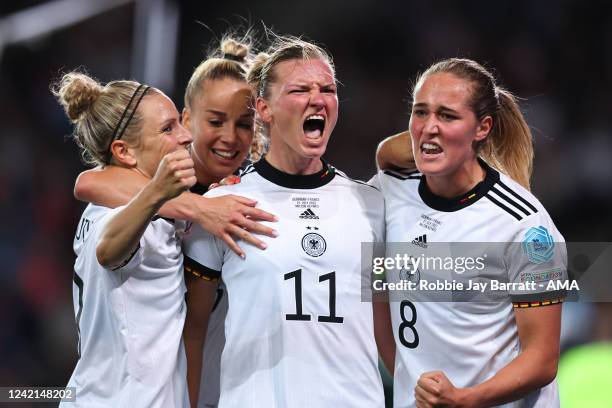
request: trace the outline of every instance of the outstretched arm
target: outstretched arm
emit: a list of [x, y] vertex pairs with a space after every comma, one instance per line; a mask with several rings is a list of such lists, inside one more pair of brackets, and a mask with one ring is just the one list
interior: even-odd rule
[[413, 154], [410, 134], [408, 130], [404, 132], [388, 137], [381, 142], [378, 146], [376, 154], [376, 159], [377, 167], [382, 170], [403, 170], [405, 169], [412, 170], [416, 169]]
[[[247, 198], [233, 195], [212, 198], [208, 198], [189, 192], [184, 192], [179, 196], [163, 204], [158, 213], [164, 217], [181, 219], [191, 221], [198, 224], [207, 231], [220, 238], [238, 255], [243, 257], [244, 253], [233, 238], [237, 237], [264, 250], [266, 245], [253, 234], [259, 234], [275, 237], [276, 233], [272, 228], [262, 225], [257, 221], [277, 221], [275, 216], [262, 210], [255, 208], [256, 202]], [[149, 180], [137, 172], [115, 166], [107, 166], [103, 169], [95, 169], [81, 173], [77, 179], [74, 191], [77, 199], [113, 208], [126, 204], [146, 185]]]
[[135, 197], [130, 201], [128, 205], [112, 217], [103, 230], [96, 248], [96, 253], [98, 261], [102, 266], [109, 267], [117, 266], [131, 255], [137, 248], [139, 241], [152, 218], [164, 202], [176, 196], [193, 185], [196, 180], [192, 161], [187, 150], [180, 150], [165, 155], [162, 159], [155, 175]]

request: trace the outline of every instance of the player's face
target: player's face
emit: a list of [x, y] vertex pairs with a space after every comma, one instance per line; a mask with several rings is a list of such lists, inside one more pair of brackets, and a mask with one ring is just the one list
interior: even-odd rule
[[191, 110], [185, 109], [183, 113], [183, 123], [192, 133], [194, 138], [192, 150], [192, 156], [195, 164], [196, 174], [199, 182], [205, 184], [216, 182], [234, 172], [246, 158], [253, 138], [254, 130], [254, 124], [253, 97], [251, 89], [246, 82], [228, 78], [214, 80], [207, 80], [193, 102]]
[[269, 98], [262, 103], [258, 102], [258, 111], [263, 121], [269, 125], [270, 129], [271, 145], [269, 155], [284, 156], [298, 159], [319, 159], [324, 153], [331, 134], [336, 124], [338, 116], [338, 108], [337, 89], [334, 74], [329, 64], [321, 59], [281, 61], [273, 68], [276, 80], [271, 86]]
[[138, 144], [134, 149], [138, 169], [146, 176], [153, 177], [163, 156], [178, 149], [185, 149], [192, 141], [191, 133], [181, 125], [179, 114], [174, 104], [166, 95], [159, 93], [152, 93], [144, 98], [138, 108], [142, 118], [142, 133]]
[[434, 176], [451, 177], [476, 163], [476, 153], [473, 147], [474, 143], [485, 138], [490, 130], [491, 118], [487, 117], [479, 121], [468, 104], [471, 93], [471, 83], [448, 73], [430, 74], [418, 83], [414, 95], [414, 101], [410, 121], [410, 131], [412, 138], [412, 146], [417, 167], [425, 176]]

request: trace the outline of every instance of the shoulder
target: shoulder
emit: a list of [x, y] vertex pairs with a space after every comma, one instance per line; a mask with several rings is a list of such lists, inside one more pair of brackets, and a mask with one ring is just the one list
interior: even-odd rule
[[236, 173], [238, 176], [243, 177], [249, 174], [257, 172], [256, 171], [254, 165], [254, 163], [250, 162], [248, 164], [238, 170]]
[[380, 188], [386, 200], [392, 200], [397, 199], [404, 203], [407, 197], [411, 197], [410, 201], [418, 198], [418, 191], [420, 183], [424, 176], [420, 172], [416, 171], [379, 170], [375, 177], [376, 182]]
[[381, 189], [374, 183], [367, 183], [363, 181], [353, 179], [349, 177], [343, 172], [335, 168], [335, 174], [334, 184], [337, 185], [342, 186], [350, 191], [354, 196], [359, 197], [360, 200], [369, 205], [373, 205], [380, 206], [384, 205], [384, 198]]
[[486, 196], [499, 210], [514, 218], [517, 221], [521, 223], [539, 216], [548, 216], [547, 212], [539, 201], [532, 193], [504, 174], [500, 173], [499, 179], [492, 186]]
[[204, 196], [209, 198], [232, 194], [244, 194], [257, 189], [257, 185], [261, 184], [261, 178], [257, 176], [257, 173], [251, 164], [239, 171], [237, 175], [241, 178], [238, 183], [230, 185], [224, 185], [216, 187], [206, 192]]
[[420, 181], [424, 175], [417, 170], [378, 170], [379, 177], [383, 178], [390, 178], [401, 181]]
[[352, 186], [359, 189], [363, 189], [365, 191], [376, 191], [380, 192], [379, 188], [374, 185], [368, 183], [360, 180], [354, 179], [350, 177], [344, 172], [334, 167], [334, 171], [339, 182], [343, 183], [349, 186]]
[[531, 233], [543, 233], [556, 240], [563, 240], [562, 236], [557, 229], [552, 219], [547, 211], [534, 194], [504, 174], [500, 173], [500, 179], [493, 186], [486, 196], [490, 202], [494, 204], [502, 214], [512, 218], [516, 227], [516, 232], [522, 236]]

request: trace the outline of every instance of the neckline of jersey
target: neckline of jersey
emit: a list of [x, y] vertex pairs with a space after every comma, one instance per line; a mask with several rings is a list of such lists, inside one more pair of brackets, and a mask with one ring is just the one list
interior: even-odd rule
[[274, 167], [263, 157], [253, 165], [258, 174], [267, 180], [282, 187], [293, 189], [314, 189], [326, 185], [334, 178], [335, 174], [334, 168], [321, 159], [323, 165], [323, 169], [316, 173], [308, 175], [297, 175], [286, 173]]
[[418, 189], [419, 194], [424, 203], [433, 209], [445, 212], [453, 212], [467, 207], [473, 204], [486, 195], [500, 178], [499, 172], [492, 168], [483, 160], [479, 158], [478, 161], [485, 171], [485, 178], [469, 191], [456, 197], [448, 198], [441, 197], [432, 193], [428, 187], [424, 176], [421, 178]]

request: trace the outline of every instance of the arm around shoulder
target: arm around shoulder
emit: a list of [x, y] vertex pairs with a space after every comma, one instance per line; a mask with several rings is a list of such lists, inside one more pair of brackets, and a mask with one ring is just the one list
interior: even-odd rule
[[409, 131], [405, 131], [388, 137], [379, 143], [376, 153], [376, 163], [378, 168], [382, 170], [404, 170], [402, 169], [412, 170], [416, 169], [412, 148], [411, 139]]
[[100, 264], [106, 267], [117, 266], [126, 259], [136, 250], [137, 246], [151, 219], [156, 213], [164, 202], [176, 196], [195, 183], [195, 173], [193, 169], [193, 162], [185, 149], [167, 154], [161, 161], [154, 177], [130, 202], [127, 206], [116, 213], [105, 226], [96, 247], [96, 255]]

